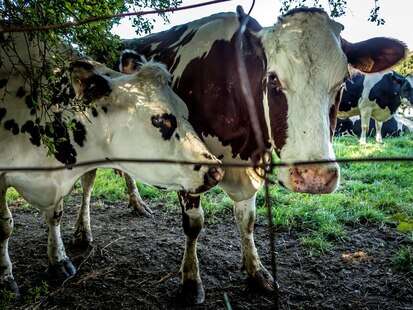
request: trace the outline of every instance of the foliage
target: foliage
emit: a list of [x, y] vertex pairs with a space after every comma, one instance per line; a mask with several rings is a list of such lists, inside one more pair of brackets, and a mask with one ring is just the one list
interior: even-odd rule
[[396, 271], [409, 272], [413, 272], [413, 247], [407, 246], [403, 246], [393, 255], [392, 260], [393, 267]]
[[413, 53], [410, 53], [407, 58], [395, 67], [394, 66], [394, 70], [403, 75], [413, 74]]
[[[38, 130], [41, 142], [48, 150], [49, 154], [53, 154], [55, 150], [56, 139], [50, 137], [58, 126], [69, 132], [73, 126], [70, 122], [72, 118], [62, 116], [62, 110], [71, 113], [78, 111], [84, 111], [90, 107], [82, 102], [73, 101], [66, 94], [58, 95], [63, 86], [68, 87], [68, 78], [64, 79], [64, 73], [67, 69], [70, 61], [83, 56], [87, 56], [113, 67], [117, 60], [121, 43], [120, 38], [110, 32], [113, 26], [120, 19], [110, 19], [103, 21], [85, 24], [77, 27], [58, 29], [42, 32], [16, 33], [0, 33], [0, 71], [2, 79], [8, 79], [11, 71], [26, 81], [26, 88], [30, 89], [30, 100], [26, 102], [32, 116], [32, 120]], [[21, 26], [28, 27], [34, 27], [45, 25], [63, 24], [70, 21], [80, 21], [92, 16], [108, 16], [134, 10], [138, 11], [144, 8], [162, 9], [179, 5], [182, 0], [80, 0], [76, 1], [56, 0], [45, 1], [31, 0], [8, 0], [0, 2], [0, 28]], [[145, 17], [134, 18], [133, 22], [137, 34], [149, 33], [153, 26], [153, 20]], [[161, 14], [167, 22], [166, 15]], [[5, 97], [1, 97], [0, 105]]]

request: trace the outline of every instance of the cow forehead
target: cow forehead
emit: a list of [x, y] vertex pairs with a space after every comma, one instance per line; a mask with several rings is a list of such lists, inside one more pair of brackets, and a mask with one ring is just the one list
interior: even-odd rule
[[[281, 18], [273, 27], [265, 28], [261, 31], [262, 39], [268, 63], [268, 71], [275, 71], [283, 82], [294, 85], [284, 85], [295, 89], [313, 82], [318, 84], [320, 81], [329, 84], [325, 86], [331, 87], [338, 81], [342, 79], [348, 71], [347, 60], [341, 48], [340, 37], [340, 33], [342, 26], [329, 18], [325, 13], [303, 12]], [[308, 82], [302, 84], [303, 80]]]

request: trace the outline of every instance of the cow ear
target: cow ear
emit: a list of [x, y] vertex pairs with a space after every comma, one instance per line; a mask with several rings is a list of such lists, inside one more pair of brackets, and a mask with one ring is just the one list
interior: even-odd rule
[[111, 90], [110, 83], [107, 77], [99, 73], [91, 62], [84, 60], [79, 60], [71, 63], [70, 68], [72, 85], [78, 98], [82, 99], [86, 102], [90, 102], [98, 99], [102, 97], [110, 94]]
[[363, 72], [368, 73], [379, 72], [389, 68], [407, 56], [407, 48], [405, 44], [397, 40], [383, 37], [378, 37], [355, 43], [351, 43], [343, 39], [341, 40], [343, 50], [347, 57], [350, 64], [355, 68]]
[[134, 51], [132, 50], [124, 50], [120, 56], [119, 71], [126, 74], [131, 74], [137, 72], [141, 66], [143, 61], [144, 61], [144, 58]]

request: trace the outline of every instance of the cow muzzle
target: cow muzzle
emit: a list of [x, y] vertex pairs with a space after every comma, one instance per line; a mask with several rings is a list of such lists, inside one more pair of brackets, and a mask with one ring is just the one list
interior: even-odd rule
[[337, 188], [339, 184], [340, 171], [338, 164], [326, 164], [322, 165], [311, 165], [291, 167], [292, 168], [286, 168], [287, 175], [281, 174], [279, 179], [281, 184], [285, 187], [295, 192], [318, 194], [325, 194], [334, 192]]
[[204, 180], [202, 185], [198, 187], [195, 191], [191, 192], [194, 194], [199, 194], [204, 192], [215, 186], [223, 179], [224, 175], [224, 171], [221, 167], [215, 166], [208, 168], [206, 172], [204, 174], [203, 180]]

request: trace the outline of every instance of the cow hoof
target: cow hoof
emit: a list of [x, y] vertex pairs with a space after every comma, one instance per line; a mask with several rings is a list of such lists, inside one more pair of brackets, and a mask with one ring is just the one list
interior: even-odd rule
[[18, 286], [16, 282], [13, 278], [7, 278], [0, 283], [0, 291], [3, 292], [12, 294], [15, 299], [19, 299], [20, 297], [20, 292]]
[[49, 264], [48, 272], [50, 276], [50, 277], [60, 279], [66, 279], [71, 277], [76, 274], [76, 269], [70, 260], [71, 259], [67, 259], [62, 261], [55, 264]]
[[141, 202], [142, 203], [134, 202], [136, 203], [130, 202], [128, 206], [133, 208], [133, 213], [137, 215], [138, 216], [149, 217], [147, 218], [152, 217], [153, 212], [145, 203]]
[[91, 233], [85, 230], [77, 228], [74, 234], [73, 240], [73, 244], [76, 248], [80, 248], [82, 249], [87, 248], [91, 246], [93, 241], [93, 237]]
[[266, 294], [268, 293], [272, 293], [276, 290], [277, 284], [274, 280], [270, 273], [264, 268], [258, 271], [253, 275], [248, 277], [247, 281], [250, 288], [255, 291]]
[[179, 293], [178, 294], [178, 298], [179, 302], [185, 305], [196, 305], [201, 304], [204, 302], [205, 298], [205, 294], [204, 289], [202, 283], [195, 280], [186, 280], [182, 285]]

